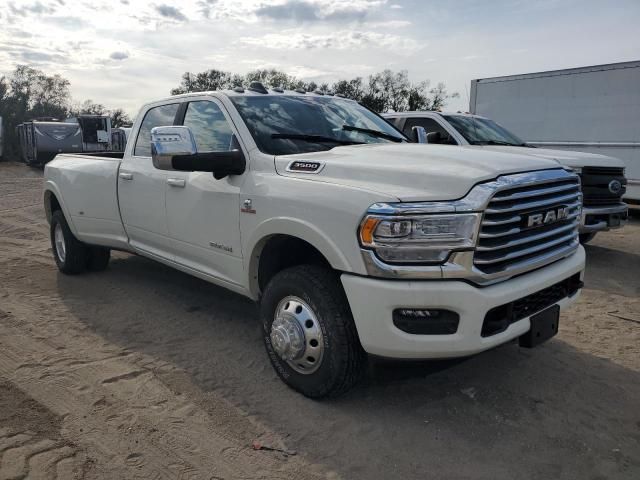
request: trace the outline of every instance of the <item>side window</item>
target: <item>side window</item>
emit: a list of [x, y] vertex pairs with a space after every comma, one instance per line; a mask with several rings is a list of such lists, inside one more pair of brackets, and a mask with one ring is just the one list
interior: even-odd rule
[[148, 110], [144, 118], [139, 131], [134, 150], [134, 156], [151, 156], [151, 137], [150, 132], [152, 128], [160, 126], [168, 126], [173, 125], [174, 121], [179, 105], [176, 103], [155, 107]]
[[386, 120], [397, 128], [399, 128], [400, 127], [402, 118], [400, 117], [394, 117], [390, 118], [385, 118]]
[[198, 152], [226, 151], [231, 150], [232, 135], [233, 135], [231, 128], [220, 108], [216, 103], [209, 101], [196, 101], [188, 104], [183, 124], [191, 129], [195, 139]]
[[411, 138], [412, 131], [412, 127], [417, 126], [421, 126], [425, 129], [427, 133], [436, 132], [440, 132], [441, 136], [440, 144], [458, 144], [441, 125], [436, 121], [430, 118], [408, 118], [404, 127], [403, 133]]

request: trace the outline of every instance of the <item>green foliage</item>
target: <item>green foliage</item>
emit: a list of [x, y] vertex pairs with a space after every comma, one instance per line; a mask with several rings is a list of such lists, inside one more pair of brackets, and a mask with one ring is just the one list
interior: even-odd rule
[[448, 99], [458, 97], [457, 93], [449, 94], [444, 84], [440, 82], [432, 89], [428, 80], [415, 83], [410, 82], [406, 69], [395, 73], [388, 69], [369, 76], [366, 80], [361, 77], [340, 80], [330, 85], [326, 83], [318, 85], [315, 81], [305, 82], [278, 69], [258, 69], [243, 75], [212, 69], [201, 73], [184, 72], [180, 86], [171, 90], [171, 94], [229, 89], [238, 86], [247, 86], [254, 81], [259, 81], [268, 87], [280, 87], [288, 90], [303, 89], [307, 91], [320, 91], [338, 94], [357, 101], [377, 112], [416, 110], [437, 110], [443, 107]]

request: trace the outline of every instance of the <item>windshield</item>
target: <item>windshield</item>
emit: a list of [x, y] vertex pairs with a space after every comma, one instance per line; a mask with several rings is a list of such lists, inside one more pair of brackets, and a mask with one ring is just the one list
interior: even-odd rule
[[372, 143], [384, 143], [406, 141], [405, 137], [382, 118], [355, 102], [333, 97], [305, 96], [263, 95], [259, 96], [234, 96], [230, 97], [246, 124], [260, 150], [264, 153], [275, 155], [284, 155], [328, 150], [341, 145]]
[[518, 137], [493, 121], [488, 119], [477, 117], [458, 115], [441, 115], [471, 144], [481, 145], [492, 144], [518, 146], [526, 146], [526, 144]]

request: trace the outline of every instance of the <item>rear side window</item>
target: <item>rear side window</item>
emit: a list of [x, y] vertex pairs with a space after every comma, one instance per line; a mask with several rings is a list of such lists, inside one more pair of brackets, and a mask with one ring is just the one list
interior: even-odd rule
[[144, 118], [139, 131], [134, 150], [134, 156], [151, 156], [151, 139], [150, 132], [152, 128], [160, 126], [169, 126], [174, 124], [174, 120], [178, 109], [179, 103], [155, 107], [148, 110]]
[[195, 102], [190, 102], [186, 111], [183, 125], [190, 128], [194, 136], [196, 143], [198, 152], [228, 151], [232, 149], [232, 131], [230, 126], [220, 108], [216, 103], [209, 101], [197, 101]]
[[424, 117], [426, 118], [407, 118], [404, 128], [403, 133], [411, 138], [412, 132], [412, 127], [417, 126], [422, 126], [425, 130], [427, 134], [433, 132], [440, 132], [441, 136], [440, 144], [458, 144], [454, 139], [450, 137], [449, 133], [445, 130], [443, 126], [433, 119]]

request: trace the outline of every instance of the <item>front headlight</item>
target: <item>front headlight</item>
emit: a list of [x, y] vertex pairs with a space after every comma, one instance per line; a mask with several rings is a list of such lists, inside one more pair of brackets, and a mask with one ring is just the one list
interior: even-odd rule
[[398, 216], [392, 217], [381, 215], [366, 215], [361, 224], [359, 230], [360, 243], [363, 247], [373, 249], [381, 260], [391, 263], [441, 263], [445, 261], [452, 251], [470, 249], [475, 247], [480, 216], [479, 212], [454, 214], [434, 214], [410, 216]]

